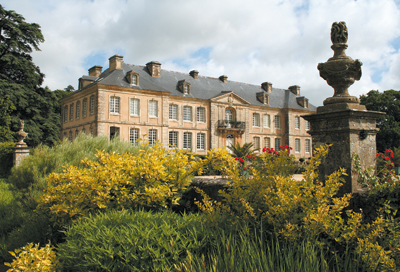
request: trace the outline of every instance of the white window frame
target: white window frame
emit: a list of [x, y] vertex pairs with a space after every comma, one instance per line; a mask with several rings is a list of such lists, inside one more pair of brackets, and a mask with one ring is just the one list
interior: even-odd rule
[[254, 136], [253, 139], [253, 148], [256, 149], [260, 149], [260, 137], [258, 136]]
[[95, 113], [95, 97], [93, 94], [90, 98], [90, 115], [94, 115]]
[[149, 117], [158, 117], [158, 101], [156, 100], [149, 100]]
[[188, 122], [192, 122], [192, 107], [190, 106], [184, 106], [183, 109], [183, 121]]
[[275, 138], [275, 150], [278, 151], [280, 150], [280, 146], [282, 146], [281, 142], [281, 138]]
[[309, 139], [305, 139], [305, 153], [311, 153], [311, 140]]
[[260, 127], [260, 117], [259, 113], [253, 113], [253, 127]]
[[300, 127], [300, 117], [299, 116], [295, 116], [295, 129], [298, 129], [299, 131]]
[[130, 98], [130, 115], [135, 116], [139, 116], [140, 104], [140, 100], [136, 98]]
[[198, 107], [197, 110], [197, 122], [205, 123], [206, 122], [205, 109], [204, 107]]
[[205, 150], [206, 143], [205, 142], [205, 133], [197, 133], [197, 150]]
[[129, 139], [131, 144], [134, 145], [138, 145], [139, 133], [139, 129], [137, 128], [130, 128], [129, 133]]
[[154, 145], [156, 143], [157, 139], [157, 130], [155, 129], [149, 129], [148, 132], [148, 139], [149, 145]]
[[83, 107], [82, 116], [84, 119], [87, 115], [87, 98], [84, 98], [82, 103]]
[[279, 115], [275, 115], [274, 119], [274, 123], [275, 129], [281, 129], [281, 116]]
[[76, 104], [76, 108], [75, 113], [76, 111], [75, 115], [75, 119], [80, 119], [80, 105], [81, 105], [80, 101], [77, 101]]
[[305, 120], [305, 129], [306, 131], [310, 129], [310, 122], [307, 120]]
[[114, 96], [110, 96], [109, 105], [110, 113], [113, 114], [120, 114], [120, 97], [116, 96], [112, 95]]
[[170, 104], [169, 107], [169, 120], [178, 120], [178, 105], [174, 104]]
[[178, 132], [176, 131], [170, 131], [169, 134], [169, 147], [172, 148], [177, 148], [178, 146]]
[[264, 137], [264, 147], [269, 148], [271, 148], [271, 138], [269, 137]]
[[268, 114], [264, 114], [263, 117], [263, 127], [266, 128], [270, 128], [270, 115]]
[[183, 135], [183, 148], [186, 149], [192, 149], [192, 133], [190, 132], [184, 132]]
[[295, 141], [295, 151], [296, 153], [300, 153], [301, 151], [301, 142], [300, 138], [296, 138]]

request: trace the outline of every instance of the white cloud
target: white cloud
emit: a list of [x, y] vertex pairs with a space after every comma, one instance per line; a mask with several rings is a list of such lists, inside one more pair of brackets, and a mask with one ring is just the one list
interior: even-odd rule
[[[165, 69], [187, 72], [193, 69], [199, 70], [200, 74], [215, 77], [225, 74], [232, 80], [255, 84], [268, 81], [278, 88], [286, 88], [292, 85], [300, 85], [302, 94], [308, 97], [313, 104], [321, 105], [323, 100], [333, 94], [333, 89], [318, 75], [317, 64], [333, 56], [330, 39], [330, 27], [333, 21], [346, 21], [349, 30], [348, 55], [363, 62], [363, 77], [350, 88], [350, 93], [357, 96], [373, 89], [400, 89], [398, 75], [400, 71], [399, 45], [392, 42], [400, 36], [400, 11], [394, 0], [361, 0], [355, 1], [343, 0], [323, 1], [319, 0], [267, 1], [212, 0], [194, 1], [181, 0], [167, 1], [148, 0], [116, 1], [100, 0], [89, 1], [75, 0], [39, 0], [35, 1], [21, 0], [3, 0], [4, 9], [13, 9], [24, 16], [28, 22], [35, 22], [41, 25], [46, 41], [41, 46], [42, 51], [33, 54], [34, 61], [46, 75], [45, 82], [51, 89], [64, 88], [70, 84], [77, 87], [78, 78], [89, 70], [86, 60], [99, 53], [107, 57], [89, 65], [98, 64], [108, 68], [108, 58], [116, 53], [123, 54], [125, 62], [142, 65], [152, 60], [159, 60]], [[209, 59], [189, 56], [204, 47], [210, 48]], [[376, 79], [378, 74], [382, 74], [382, 81]]]

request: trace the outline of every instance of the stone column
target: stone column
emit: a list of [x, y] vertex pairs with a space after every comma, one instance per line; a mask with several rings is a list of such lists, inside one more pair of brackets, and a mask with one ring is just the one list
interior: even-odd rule
[[346, 25], [343, 21], [339, 23], [333, 23], [331, 32], [332, 48], [334, 51], [334, 56], [325, 63], [320, 63], [318, 67], [321, 77], [325, 79], [330, 86], [334, 88], [334, 95], [324, 101], [324, 106], [316, 108], [318, 113], [302, 117], [310, 122], [310, 129], [308, 132], [312, 137], [313, 149], [325, 144], [331, 144], [328, 155], [324, 159], [319, 169], [321, 180], [326, 180], [327, 176], [342, 168], [346, 169], [347, 176], [344, 176], [345, 181], [344, 185], [340, 188], [339, 195], [358, 192], [361, 187], [357, 180], [358, 176], [352, 171], [354, 167], [352, 159], [353, 154], [358, 154], [361, 159], [361, 167], [364, 169], [375, 165], [376, 153], [376, 134], [379, 129], [376, 128], [376, 119], [385, 113], [368, 111], [364, 105], [359, 105], [359, 98], [349, 95], [348, 89], [355, 81], [360, 79], [361, 75], [361, 67], [362, 63], [358, 60], [354, 60], [347, 56], [344, 51], [347, 47], [347, 38], [348, 34]]
[[18, 140], [14, 149], [13, 157], [14, 165], [15, 166], [17, 167], [23, 159], [29, 155], [29, 149], [25, 142], [22, 141], [27, 137], [28, 133], [27, 133], [23, 131], [24, 125], [24, 121], [20, 119], [20, 129], [17, 133], [16, 131], [16, 136]]

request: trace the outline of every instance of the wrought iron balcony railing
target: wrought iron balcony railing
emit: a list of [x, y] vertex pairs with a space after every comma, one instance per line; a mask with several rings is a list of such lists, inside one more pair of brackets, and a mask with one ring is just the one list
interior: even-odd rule
[[241, 121], [225, 120], [218, 120], [218, 128], [221, 129], [227, 129], [238, 130], [242, 130], [244, 131], [246, 127], [246, 122]]

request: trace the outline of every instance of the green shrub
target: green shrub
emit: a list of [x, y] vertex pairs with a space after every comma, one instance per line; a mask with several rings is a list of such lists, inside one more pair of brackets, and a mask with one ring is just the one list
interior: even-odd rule
[[13, 147], [15, 147], [15, 143], [13, 142], [3, 142], [1, 143], [0, 144], [0, 178], [6, 178], [10, 173], [11, 169], [13, 166]]
[[57, 250], [57, 254], [64, 271], [166, 271], [185, 259], [188, 251], [194, 254], [201, 251], [207, 238], [203, 236], [203, 227], [204, 217], [197, 215], [187, 215], [181, 216], [168, 212], [159, 213], [123, 211], [121, 212], [114, 211], [85, 218], [68, 228], [66, 232], [65, 243], [59, 244]]

